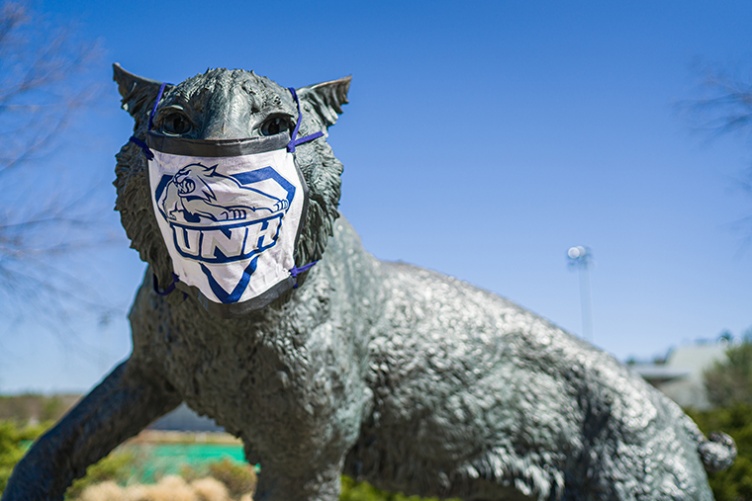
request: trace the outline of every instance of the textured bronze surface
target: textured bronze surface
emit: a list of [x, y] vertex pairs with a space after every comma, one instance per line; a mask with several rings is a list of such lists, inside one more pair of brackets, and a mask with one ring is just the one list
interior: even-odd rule
[[[292, 501], [337, 500], [341, 471], [385, 489], [474, 500], [529, 499], [603, 500], [632, 499], [713, 499], [704, 470], [727, 467], [736, 455], [732, 440], [721, 434], [707, 440], [681, 409], [612, 357], [506, 300], [449, 277], [408, 265], [377, 261], [363, 249], [355, 232], [337, 212], [342, 166], [324, 139], [299, 146], [295, 159], [310, 188], [311, 198], [304, 232], [296, 252], [298, 265], [321, 258], [297, 288], [263, 310], [237, 319], [219, 319], [206, 312], [193, 298], [177, 293], [161, 298], [152, 289], [152, 273], [166, 286], [173, 270], [150, 203], [147, 163], [138, 147], [128, 142], [117, 156], [117, 209], [133, 246], [150, 266], [130, 312], [134, 349], [129, 359], [115, 370], [29, 452], [16, 469], [2, 501], [60, 500], [68, 484], [115, 446], [182, 401], [244, 440], [248, 460], [263, 465], [256, 500]], [[154, 125], [158, 128], [170, 109], [179, 109], [193, 125], [186, 137], [228, 139], [259, 136], [259, 125], [271, 115], [297, 116], [289, 91], [270, 80], [244, 71], [211, 70], [167, 89]], [[304, 115], [301, 136], [335, 124], [349, 87], [349, 78], [299, 89]], [[159, 84], [127, 73], [116, 65], [115, 74], [125, 109], [135, 118], [135, 135], [142, 139]]]

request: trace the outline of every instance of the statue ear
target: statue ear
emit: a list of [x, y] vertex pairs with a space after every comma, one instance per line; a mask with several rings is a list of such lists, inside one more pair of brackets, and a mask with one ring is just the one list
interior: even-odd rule
[[301, 101], [308, 103], [319, 116], [324, 124], [328, 127], [335, 124], [342, 111], [341, 105], [348, 103], [347, 96], [352, 76], [295, 89]]
[[[118, 85], [118, 89], [122, 99], [122, 108], [131, 114], [138, 124], [149, 116], [146, 113], [151, 110], [158, 93], [160, 87], [162, 83], [157, 81], [146, 79], [130, 73], [125, 70], [116, 62], [113, 66], [113, 79]], [[168, 85], [166, 89], [172, 87]]]

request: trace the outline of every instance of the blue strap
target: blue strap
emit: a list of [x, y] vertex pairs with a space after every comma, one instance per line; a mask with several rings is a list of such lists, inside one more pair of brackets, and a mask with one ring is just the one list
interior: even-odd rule
[[[153, 119], [160, 101], [162, 97], [167, 84], [165, 81], [160, 86], [156, 99], [149, 115], [148, 128], [149, 132], [153, 127]], [[129, 141], [137, 145], [142, 151], [147, 160], [151, 160], [155, 157], [153, 153], [144, 141], [132, 135], [129, 140]]]
[[[295, 280], [301, 274], [307, 271], [315, 265], [319, 261], [317, 260], [310, 263], [304, 265], [300, 267], [295, 266], [290, 270], [290, 274]], [[297, 280], [293, 288], [298, 288]]]
[[155, 157], [153, 153], [145, 142], [141, 140], [134, 136], [129, 137], [129, 141], [135, 144], [140, 147], [147, 160], [151, 160]]
[[177, 275], [173, 273], [172, 276], [172, 281], [165, 289], [161, 290], [159, 289], [159, 285], [157, 277], [154, 273], [153, 275], [153, 288], [156, 293], [161, 296], [166, 296], [175, 291], [176, 285], [179, 280]]
[[152, 109], [150, 113], [148, 127], [149, 132], [153, 126], [153, 119], [157, 109], [159, 103], [161, 99], [167, 84], [166, 82], [163, 82], [160, 87]]
[[295, 101], [297, 109], [298, 115], [294, 129], [291, 135], [291, 139], [287, 146], [287, 151], [291, 153], [295, 152], [298, 145], [314, 140], [324, 135], [322, 131], [319, 131], [309, 135], [299, 138], [297, 136], [302, 120], [302, 116], [299, 99], [295, 90], [292, 86], [288, 88], [291, 93]]

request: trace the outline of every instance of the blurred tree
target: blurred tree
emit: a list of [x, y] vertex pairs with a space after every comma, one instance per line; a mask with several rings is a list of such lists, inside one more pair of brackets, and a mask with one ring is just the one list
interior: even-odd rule
[[704, 382], [709, 401], [717, 407], [728, 407], [733, 405], [742, 404], [752, 406], [752, 329], [749, 329], [743, 336], [740, 344], [729, 347], [726, 352], [727, 358], [724, 362], [717, 362], [704, 373]]
[[707, 93], [706, 97], [692, 103], [693, 111], [698, 112], [702, 128], [720, 134], [732, 132], [737, 132], [752, 136], [752, 83], [747, 79], [731, 76], [716, 69], [704, 69], [704, 87]]
[[60, 315], [70, 303], [81, 300], [82, 279], [61, 263], [61, 257], [112, 238], [90, 230], [103, 210], [93, 210], [85, 195], [90, 180], [73, 178], [76, 172], [60, 161], [60, 136], [73, 115], [91, 101], [94, 88], [84, 76], [99, 52], [96, 45], [77, 41], [71, 28], [52, 26], [41, 14], [31, 11], [23, 1], [5, 1], [0, 4], [0, 134], [4, 138], [0, 154], [0, 283], [0, 303], [5, 324], [31, 307], [36, 321], [46, 319], [57, 328], [61, 323]]
[[734, 338], [733, 334], [729, 331], [729, 330], [725, 329], [718, 334], [717, 340], [719, 341], [728, 343], [733, 342]]
[[[713, 137], [732, 133], [740, 136], [744, 140], [749, 142], [752, 138], [752, 76], [735, 74], [713, 67], [699, 68], [698, 73], [703, 74], [703, 91], [704, 97], [684, 103], [685, 110], [690, 112], [691, 120], [697, 129]], [[752, 165], [747, 170], [738, 180], [738, 186], [752, 197]], [[739, 225], [744, 231], [747, 242], [752, 244], [752, 232], [750, 228], [752, 224], [752, 215], [741, 220]]]

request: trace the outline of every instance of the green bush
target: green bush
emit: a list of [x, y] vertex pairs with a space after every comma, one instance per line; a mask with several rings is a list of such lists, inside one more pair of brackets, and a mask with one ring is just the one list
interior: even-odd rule
[[28, 426], [21, 426], [12, 421], [4, 421], [0, 420], [0, 493], [1, 495], [7, 485], [8, 480], [15, 465], [23, 456], [29, 444], [40, 435], [45, 430], [45, 426], [40, 425]]
[[238, 498], [244, 494], [251, 492], [255, 489], [257, 481], [256, 474], [252, 466], [235, 462], [229, 459], [225, 458], [220, 461], [209, 464], [208, 468], [210, 476], [222, 482], [227, 488], [231, 497]]
[[417, 496], [407, 496], [400, 494], [393, 494], [384, 492], [377, 489], [366, 482], [357, 482], [346, 476], [342, 476], [342, 487], [340, 501], [438, 501], [438, 498], [421, 498]]
[[752, 405], [746, 404], [738, 404], [730, 407], [701, 412], [688, 410], [688, 414], [693, 418], [700, 428], [706, 434], [715, 431], [722, 431], [728, 434], [735, 440], [738, 451], [737, 459], [731, 467], [727, 470], [709, 475], [709, 481], [717, 501], [752, 501]]
[[704, 372], [704, 382], [709, 401], [716, 407], [729, 407], [739, 404], [745, 404], [752, 407], [752, 331], [748, 331], [740, 344], [730, 346], [726, 351], [726, 358], [722, 361], [718, 361], [710, 368]]
[[23, 452], [18, 435], [18, 428], [12, 422], [0, 422], [0, 494], [4, 491], [13, 468], [16, 463], [23, 456]]
[[124, 486], [131, 478], [137, 461], [134, 453], [124, 450], [117, 449], [107, 456], [87, 469], [85, 476], [75, 481], [72, 485], [66, 492], [66, 499], [71, 500], [77, 499], [87, 487], [107, 481], [112, 481]]
[[[4, 491], [14, 466], [23, 456], [33, 440], [37, 438], [49, 427], [50, 423], [39, 425], [20, 426], [15, 420], [0, 420], [0, 495]], [[134, 460], [132, 453], [116, 451], [88, 469], [85, 477], [76, 481], [66, 494], [66, 499], [75, 499], [87, 486], [109, 480], [125, 483], [129, 478]]]
[[223, 483], [227, 489], [231, 498], [238, 499], [243, 495], [254, 491], [257, 483], [257, 477], [254, 467], [246, 463], [240, 463], [233, 461], [228, 458], [223, 458], [222, 460], [193, 466], [189, 465], [184, 465], [181, 469], [181, 476], [187, 481], [191, 481], [208, 476], [213, 478]]

